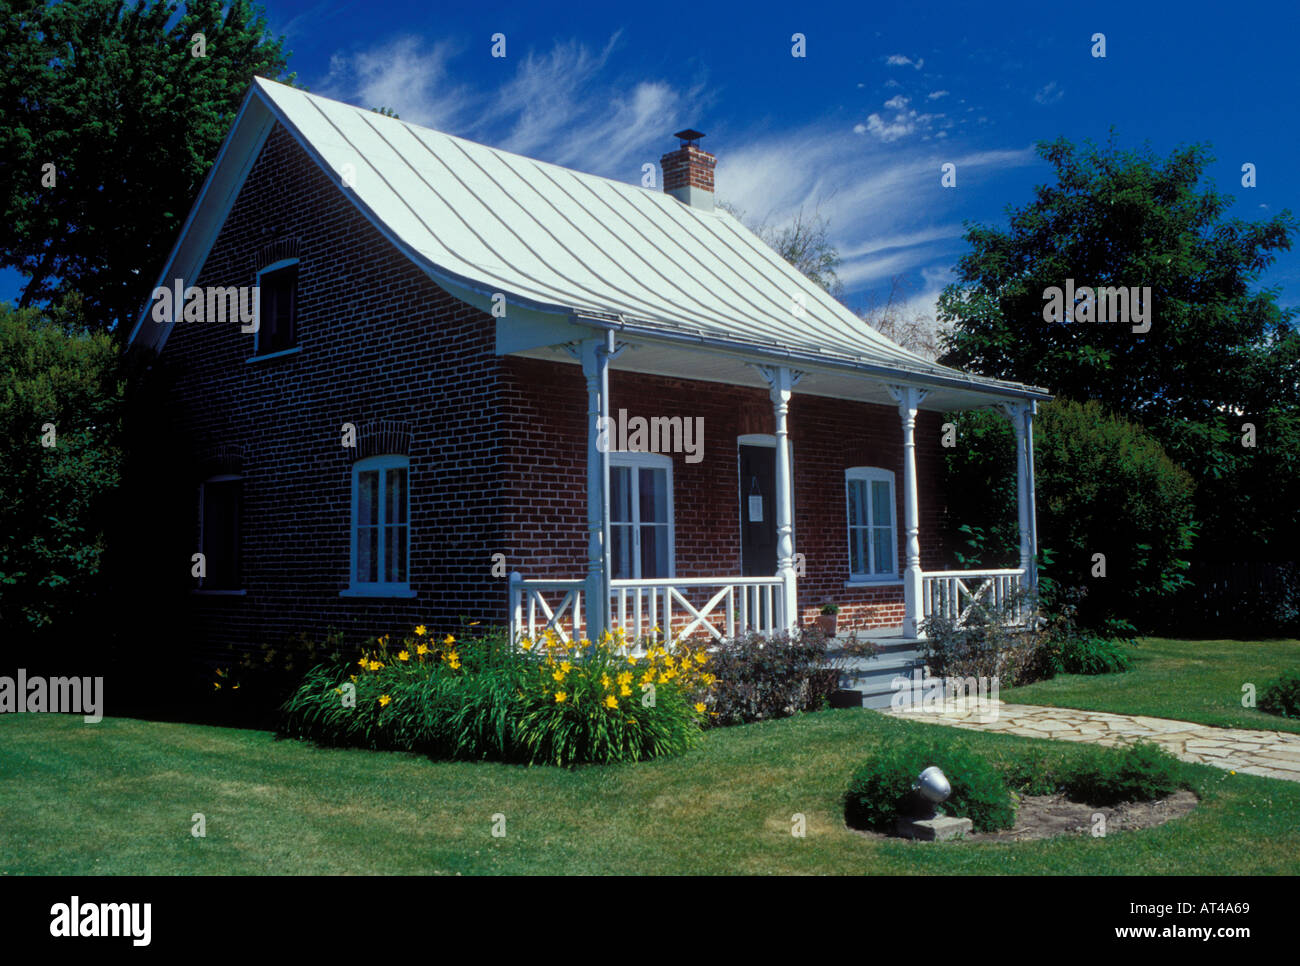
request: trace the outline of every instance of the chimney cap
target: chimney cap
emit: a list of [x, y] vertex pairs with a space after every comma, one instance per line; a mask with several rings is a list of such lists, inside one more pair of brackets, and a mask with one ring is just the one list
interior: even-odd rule
[[698, 140], [704, 137], [704, 133], [688, 128], [674, 134], [673, 136], [679, 138], [682, 142], [681, 146], [687, 146], [693, 144], [697, 145]]

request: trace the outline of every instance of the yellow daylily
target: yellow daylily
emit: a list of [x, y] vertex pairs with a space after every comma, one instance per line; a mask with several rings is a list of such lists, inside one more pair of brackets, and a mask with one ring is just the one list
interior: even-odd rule
[[385, 694], [379, 697], [379, 702], [381, 707], [386, 706], [391, 702], [391, 697], [389, 694]]
[[567, 699], [567, 694], [564, 692], [557, 692], [555, 696], [555, 703], [564, 703]]
[[618, 707], [618, 701], [616, 697], [612, 695], [608, 695], [605, 700], [605, 705], [609, 708], [613, 709]]
[[399, 661], [405, 662], [409, 660], [409, 652], [405, 650], [401, 650], [397, 656]]
[[421, 624], [415, 628], [415, 634], [418, 636], [425, 636], [427, 632], [426, 626]]

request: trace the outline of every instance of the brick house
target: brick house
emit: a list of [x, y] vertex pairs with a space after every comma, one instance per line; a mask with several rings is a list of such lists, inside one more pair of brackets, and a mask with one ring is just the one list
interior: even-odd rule
[[[212, 644], [248, 645], [293, 631], [338, 628], [355, 637], [469, 619], [534, 632], [545, 623], [576, 633], [617, 625], [634, 634], [659, 625], [716, 634], [799, 626], [830, 600], [840, 605], [842, 626], [914, 634], [927, 613], [960, 605], [969, 591], [1004, 594], [1033, 579], [1032, 416], [1042, 390], [967, 374], [924, 360], [885, 339], [782, 260], [713, 201], [713, 160], [691, 130], [662, 162], [663, 192], [595, 177], [479, 145], [260, 79], [250, 91], [130, 340], [135, 349], [160, 354], [177, 374], [168, 399], [196, 456], [194, 513], [157, 524], [191, 530], [197, 556], [188, 607], [198, 634]], [[1019, 444], [1020, 567], [976, 574], [951, 571], [940, 477], [942, 412], [999, 406], [1013, 420]], [[240, 288], [253, 314], [237, 313]]]

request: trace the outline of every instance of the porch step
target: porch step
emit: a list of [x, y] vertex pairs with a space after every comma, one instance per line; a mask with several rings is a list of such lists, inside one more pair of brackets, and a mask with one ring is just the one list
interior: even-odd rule
[[[850, 658], [844, 662], [839, 685], [844, 690], [857, 692], [861, 697], [861, 707], [880, 709], [889, 707], [895, 691], [891, 685], [895, 678], [902, 676], [910, 678], [915, 670], [925, 667], [918, 640], [897, 638], [875, 641], [882, 648], [875, 658]], [[829, 655], [834, 656], [836, 652], [830, 650]]]

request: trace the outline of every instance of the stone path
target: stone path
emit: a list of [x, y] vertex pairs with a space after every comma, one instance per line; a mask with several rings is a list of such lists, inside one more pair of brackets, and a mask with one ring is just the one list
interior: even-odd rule
[[1214, 727], [1188, 722], [1144, 716], [989, 701], [977, 707], [972, 699], [964, 709], [950, 700], [944, 709], [907, 708], [887, 712], [937, 724], [1030, 737], [1089, 742], [1111, 746], [1145, 740], [1159, 744], [1181, 759], [1253, 775], [1300, 781], [1300, 734]]

